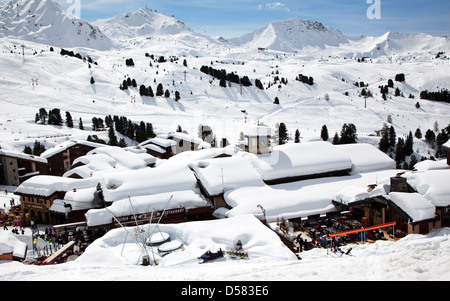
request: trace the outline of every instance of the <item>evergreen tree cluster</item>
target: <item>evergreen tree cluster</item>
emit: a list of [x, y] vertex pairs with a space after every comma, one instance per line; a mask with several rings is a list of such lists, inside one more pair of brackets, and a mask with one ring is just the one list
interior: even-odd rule
[[24, 148], [23, 153], [32, 155], [39, 156], [44, 152], [46, 151], [46, 150], [45, 146], [40, 143], [40, 142], [36, 140], [34, 143], [33, 148], [32, 148], [27, 145]]
[[120, 86], [121, 91], [122, 90], [126, 90], [130, 87], [137, 88], [137, 83], [135, 79], [131, 79], [129, 76], [125, 81], [125, 78]]
[[309, 77], [302, 74], [299, 74], [296, 78], [296, 80], [301, 82], [305, 84], [307, 84], [311, 86], [314, 85], [314, 81], [313, 77], [309, 76]]
[[401, 73], [399, 75], [398, 73], [395, 77], [395, 81], [401, 82], [405, 82], [405, 74]]
[[45, 108], [41, 108], [37, 114], [36, 112], [35, 119], [35, 123], [41, 122], [39, 123], [44, 124], [60, 126], [61, 126], [65, 123], [68, 127], [72, 128], [73, 126], [73, 122], [71, 114], [68, 112], [66, 112], [66, 119], [64, 122], [61, 115], [60, 109], [56, 108], [52, 110], [47, 111]]
[[[224, 69], [219, 70], [214, 68], [203, 65], [200, 69], [201, 72], [212, 76], [220, 80], [220, 84], [218, 84], [222, 87], [226, 87], [226, 81], [228, 81], [232, 83], [241, 84], [246, 87], [252, 86], [252, 84], [248, 76], [243, 76], [242, 78], [237, 74], [233, 72], [229, 73]], [[264, 89], [264, 88], [261, 82], [256, 83], [256, 81], [255, 80], [255, 85], [260, 89]]]
[[132, 58], [128, 58], [130, 59], [126, 59], [125, 62], [126, 66], [130, 67], [134, 67], [135, 66], [134, 61]]
[[88, 63], [89, 63], [97, 65], [97, 62], [94, 62], [90, 56], [84, 57], [79, 53], [76, 53], [76, 54], [72, 51], [67, 50], [62, 48], [60, 52], [61, 55], [64, 56], [66, 55], [70, 57], [74, 57], [84, 61], [86, 61], [87, 59]]
[[446, 89], [442, 89], [441, 91], [435, 92], [429, 92], [426, 90], [421, 92], [420, 94], [420, 98], [423, 99], [435, 101], [442, 102], [450, 103], [450, 95], [448, 90]]
[[[114, 126], [116, 131], [125, 136], [140, 143], [148, 139], [156, 137], [156, 134], [154, 133], [152, 124], [147, 122], [142, 121], [138, 124], [134, 123], [126, 117], [122, 116], [120, 117], [115, 115], [114, 117], [108, 116], [105, 119], [110, 129]], [[111, 133], [110, 136], [110, 143], [111, 141]]]

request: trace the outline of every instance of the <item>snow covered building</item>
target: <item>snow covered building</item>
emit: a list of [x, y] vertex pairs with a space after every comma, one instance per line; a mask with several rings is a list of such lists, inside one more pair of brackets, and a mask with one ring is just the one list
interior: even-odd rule
[[0, 184], [3, 185], [18, 186], [24, 181], [35, 175], [46, 175], [48, 168], [48, 162], [45, 158], [38, 156], [15, 152], [7, 151], [0, 149]]
[[[74, 221], [79, 219], [80, 211], [82, 216], [87, 209], [95, 207], [94, 202], [94, 194], [97, 183], [96, 179], [92, 178], [83, 180], [67, 178], [55, 176], [34, 176], [21, 184], [14, 193], [20, 196], [21, 205], [23, 218], [27, 220], [32, 220], [36, 223], [52, 224], [56, 224], [70, 220], [69, 213], [71, 213]], [[77, 202], [70, 203], [65, 197], [67, 191], [77, 195]], [[86, 189], [89, 192], [86, 194]], [[83, 195], [83, 198], [78, 196]]]
[[214, 208], [211, 202], [202, 195], [194, 174], [189, 167], [191, 163], [200, 160], [205, 160], [232, 155], [237, 151], [233, 149], [224, 149], [212, 148], [198, 151], [186, 151], [163, 161], [154, 168], [148, 168], [136, 170], [129, 170], [112, 173], [106, 173], [101, 177], [100, 188], [107, 207], [89, 210], [86, 214], [87, 226], [91, 228], [100, 228], [117, 227], [119, 222], [123, 224], [135, 223], [135, 216], [140, 224], [149, 221], [151, 217], [156, 218], [163, 216], [163, 222], [180, 222], [189, 220], [206, 219], [211, 218]]
[[179, 132], [171, 132], [167, 134], [161, 134], [154, 138], [149, 139], [139, 144], [139, 146], [145, 148], [149, 154], [161, 159], [167, 159], [173, 156], [181, 153], [187, 151], [195, 151], [210, 148], [210, 144], [203, 141], [202, 139], [193, 137], [187, 134]]
[[250, 129], [248, 133], [244, 136], [247, 138], [247, 144], [245, 148], [246, 151], [255, 154], [266, 154], [271, 152], [272, 148], [271, 141], [273, 133], [272, 129], [265, 126], [258, 126]]
[[396, 228], [403, 234], [410, 234], [414, 233], [425, 234], [432, 230], [450, 226], [450, 189], [446, 183], [450, 183], [450, 169], [432, 170], [416, 172], [405, 171], [393, 176], [378, 180], [377, 184], [366, 187], [359, 186], [347, 186], [336, 194], [333, 203], [342, 210], [349, 210], [354, 214], [364, 217], [368, 225], [382, 224], [395, 221], [397, 223]]
[[61, 176], [70, 169], [75, 159], [85, 155], [92, 150], [98, 147], [102, 147], [105, 145], [97, 143], [88, 141], [78, 140], [68, 140], [52, 148], [47, 150], [40, 155], [48, 161], [48, 172], [47, 174], [55, 176]]

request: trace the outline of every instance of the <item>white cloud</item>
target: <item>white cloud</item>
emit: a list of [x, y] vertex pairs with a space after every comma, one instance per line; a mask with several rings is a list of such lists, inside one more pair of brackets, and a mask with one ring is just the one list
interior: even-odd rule
[[274, 3], [269, 3], [262, 5], [264, 4], [259, 4], [258, 7], [259, 10], [263, 9], [280, 10], [288, 11], [289, 12], [290, 10], [286, 5], [280, 2], [272, 2]]

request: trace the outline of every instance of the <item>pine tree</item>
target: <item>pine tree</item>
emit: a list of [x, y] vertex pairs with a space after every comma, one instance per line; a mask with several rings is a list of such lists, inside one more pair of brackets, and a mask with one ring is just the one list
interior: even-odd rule
[[428, 129], [425, 135], [425, 140], [431, 145], [435, 142], [436, 136], [434, 132], [432, 130]]
[[180, 99], [180, 93], [177, 91], [175, 91], [175, 101], [177, 101], [177, 103]]
[[95, 81], [93, 77], [91, 77], [90, 82], [91, 84], [95, 84]]
[[80, 130], [84, 130], [84, 128], [82, 118], [80, 118], [79, 121], [79, 128]]
[[38, 141], [36, 140], [33, 147], [33, 152], [32, 150], [33, 155], [38, 156], [39, 156], [46, 150], [44, 145], [43, 145]]
[[47, 120], [48, 114], [45, 108], [41, 108], [40, 110], [39, 108], [39, 120], [43, 121], [42, 122], [42, 124], [47, 124]]
[[135, 131], [133, 123], [132, 124], [131, 120], [128, 120], [126, 132], [126, 136], [131, 139], [134, 140], [135, 138]]
[[349, 124], [344, 124], [342, 128], [339, 143], [342, 144], [347, 144], [356, 143], [358, 139], [357, 136], [357, 130], [355, 125], [351, 123]]
[[156, 133], [155, 135], [153, 128], [152, 123], [147, 123], [146, 126], [146, 137], [149, 138], [154, 138], [156, 137]]
[[396, 134], [395, 130], [393, 126], [392, 125], [389, 129], [388, 139], [389, 145], [391, 149], [394, 149], [396, 142]]
[[125, 138], [120, 138], [118, 145], [118, 146], [122, 148], [127, 147], [127, 145], [124, 139]]
[[164, 92], [162, 84], [160, 84], [162, 83], [158, 84], [157, 89], [156, 96], [163, 96], [164, 94]]
[[417, 139], [421, 139], [423, 136], [422, 137], [422, 133], [420, 129], [421, 128], [417, 128], [415, 132], [415, 136]]
[[321, 138], [323, 141], [327, 141], [329, 138], [328, 130], [326, 125], [323, 125], [323, 126], [321, 130]]
[[403, 139], [404, 138], [398, 138], [397, 144], [396, 147], [396, 152], [395, 159], [397, 163], [400, 163], [404, 161], [406, 156], [404, 146], [405, 148], [405, 143]]
[[405, 144], [404, 149], [406, 157], [407, 156], [411, 156], [413, 153], [413, 136], [411, 131], [410, 131], [408, 136], [406, 140], [405, 139]]
[[340, 142], [339, 136], [337, 132], [336, 131], [332, 142], [333, 145], [338, 145]]
[[48, 124], [52, 125], [56, 125], [59, 126], [63, 124], [63, 121], [60, 113], [60, 109], [55, 108], [55, 109], [49, 111], [48, 118]]
[[108, 145], [114, 146], [118, 146], [118, 143], [114, 128], [115, 127], [111, 126], [108, 131], [108, 135], [109, 141]]
[[279, 139], [279, 144], [282, 145], [287, 143], [288, 141], [288, 133], [286, 125], [284, 123], [280, 123], [279, 128], [279, 133], [278, 131]]
[[382, 130], [382, 136], [379, 143], [379, 148], [382, 152], [386, 153], [388, 152], [390, 148], [389, 141], [389, 134], [388, 130]]
[[297, 129], [295, 133], [295, 138], [294, 142], [296, 143], [300, 143], [300, 133], [298, 129]]
[[23, 153], [27, 154], [31, 154], [30, 155], [32, 154], [32, 150], [31, 147], [27, 146], [25, 146], [23, 152]]
[[65, 122], [67, 127], [72, 128], [73, 128], [73, 120], [71, 115], [70, 112], [66, 112], [66, 122]]

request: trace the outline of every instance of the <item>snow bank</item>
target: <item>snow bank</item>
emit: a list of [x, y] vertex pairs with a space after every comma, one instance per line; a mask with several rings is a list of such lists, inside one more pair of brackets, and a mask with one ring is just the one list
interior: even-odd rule
[[[140, 227], [141, 231], [140, 235], [134, 237], [135, 229], [131, 227], [125, 230], [121, 228], [110, 231], [102, 237], [93, 242], [75, 262], [78, 265], [113, 266], [123, 266], [139, 264], [143, 249], [136, 245], [136, 241], [143, 242], [154, 233], [159, 230], [168, 233], [172, 241], [178, 240], [184, 244], [184, 250], [161, 257], [157, 252], [156, 248], [147, 248], [151, 258], [154, 256], [161, 266], [170, 266], [182, 264], [194, 264], [198, 266], [197, 257], [209, 250], [214, 252], [221, 249], [225, 251], [233, 248], [236, 242], [240, 240], [244, 248], [249, 254], [250, 260], [297, 260], [296, 256], [283, 244], [275, 233], [261, 223], [258, 219], [251, 215], [245, 215], [234, 218], [208, 221], [191, 222], [179, 224], [161, 224], [157, 227], [146, 225]], [[223, 260], [232, 260], [226, 258]]]
[[25, 259], [26, 255], [27, 248], [27, 244], [24, 243], [17, 239], [13, 233], [9, 232], [1, 231], [0, 234], [0, 255], [11, 253], [13, 253], [13, 257], [21, 258]]

